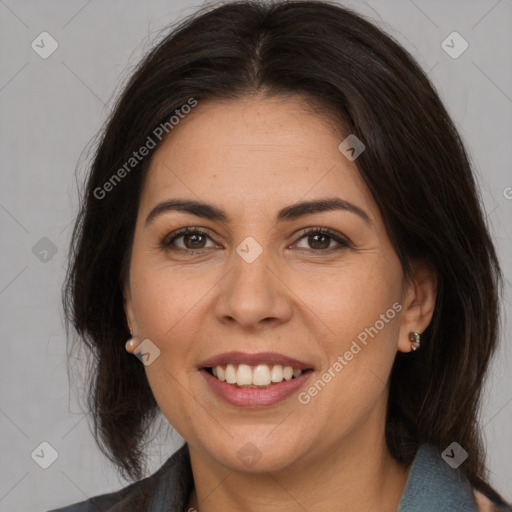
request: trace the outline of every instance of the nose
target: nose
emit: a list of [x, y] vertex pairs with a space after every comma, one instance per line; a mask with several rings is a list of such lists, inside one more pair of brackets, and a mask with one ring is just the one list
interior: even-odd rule
[[242, 252], [233, 251], [230, 263], [230, 269], [219, 284], [219, 292], [215, 307], [215, 315], [220, 323], [235, 323], [245, 330], [257, 330], [272, 324], [279, 325], [290, 320], [293, 310], [289, 287], [286, 284], [278, 263], [268, 248], [263, 248], [262, 252], [253, 260], [241, 256]]

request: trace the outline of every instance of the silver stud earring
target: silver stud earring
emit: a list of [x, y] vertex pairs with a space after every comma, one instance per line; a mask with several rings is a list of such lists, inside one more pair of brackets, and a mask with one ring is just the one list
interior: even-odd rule
[[413, 331], [409, 333], [409, 339], [411, 342], [411, 348], [414, 352], [415, 351], [420, 347], [421, 339], [420, 341], [421, 335], [417, 332]]

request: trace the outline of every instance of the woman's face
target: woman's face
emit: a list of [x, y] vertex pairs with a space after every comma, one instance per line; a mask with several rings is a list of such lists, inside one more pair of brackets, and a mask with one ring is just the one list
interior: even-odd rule
[[[420, 288], [404, 282], [402, 268], [385, 231], [377, 206], [355, 166], [337, 147], [348, 136], [305, 108], [299, 97], [264, 99], [260, 97], [226, 102], [200, 102], [193, 112], [179, 123], [153, 157], [140, 200], [128, 283], [125, 289], [127, 318], [136, 338], [145, 342], [147, 380], [164, 415], [196, 452], [228, 467], [246, 471], [273, 471], [298, 462], [307, 463], [340, 447], [355, 449], [359, 441], [382, 441], [387, 399], [387, 381], [397, 350], [409, 351], [408, 331], [422, 331], [431, 319], [422, 316]], [[286, 213], [293, 205], [322, 200], [338, 200], [341, 208], [308, 212], [306, 208]], [[192, 212], [171, 208], [171, 201], [193, 201], [209, 205]], [[286, 366], [304, 371], [292, 380]], [[203, 232], [175, 235], [183, 227]], [[319, 228], [329, 230], [330, 234], [318, 233]], [[223, 215], [212, 216], [210, 208]]]

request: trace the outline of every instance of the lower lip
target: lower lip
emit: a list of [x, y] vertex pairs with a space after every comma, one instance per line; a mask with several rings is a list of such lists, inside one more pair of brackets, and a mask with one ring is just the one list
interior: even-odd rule
[[209, 386], [217, 395], [230, 404], [241, 407], [263, 407], [272, 405], [284, 400], [294, 393], [303, 385], [314, 371], [309, 371], [303, 372], [299, 377], [283, 381], [265, 388], [244, 388], [229, 384], [216, 378], [208, 373], [204, 368], [199, 371]]

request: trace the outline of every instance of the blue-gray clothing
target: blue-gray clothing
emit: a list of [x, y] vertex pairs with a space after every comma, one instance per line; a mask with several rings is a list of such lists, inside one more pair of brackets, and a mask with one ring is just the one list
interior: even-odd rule
[[[133, 510], [140, 512], [185, 512], [193, 485], [193, 481], [188, 448], [186, 444], [165, 462], [163, 466], [151, 476], [134, 483], [116, 492], [101, 495], [76, 504], [50, 511], [51, 512], [125, 512]], [[426, 444], [420, 446], [415, 457], [398, 507], [397, 512], [477, 512], [477, 508], [472, 496], [472, 488], [459, 469], [454, 470], [441, 458], [433, 448]]]

